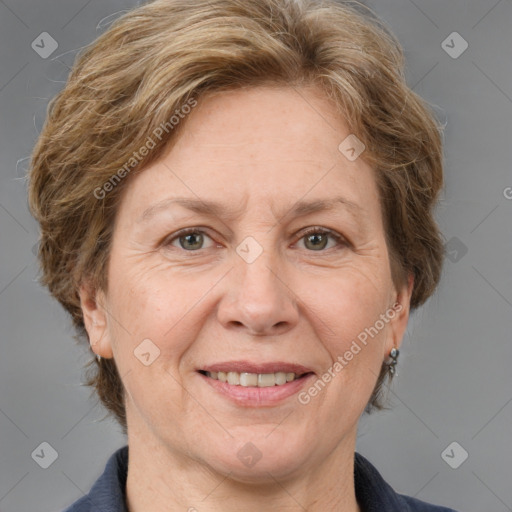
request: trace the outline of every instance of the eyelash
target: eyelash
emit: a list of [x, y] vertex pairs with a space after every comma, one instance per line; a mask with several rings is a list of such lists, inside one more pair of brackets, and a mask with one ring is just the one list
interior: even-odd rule
[[[313, 253], [317, 252], [321, 253], [330, 251], [332, 249], [336, 250], [350, 245], [348, 241], [341, 235], [331, 230], [317, 226], [312, 226], [314, 227], [307, 228], [301, 235], [298, 240], [299, 241], [311, 234], [315, 234], [328, 235], [337, 242], [337, 247], [333, 247], [329, 249], [324, 249], [317, 251], [307, 251]], [[164, 240], [162, 245], [166, 247], [171, 246], [172, 242], [180, 238], [190, 234], [203, 234], [211, 238], [206, 231], [200, 228], [193, 227], [191, 228], [185, 228], [172, 235]], [[202, 249], [194, 250], [188, 250], [176, 247], [174, 248], [190, 253], [198, 253], [202, 251]]]

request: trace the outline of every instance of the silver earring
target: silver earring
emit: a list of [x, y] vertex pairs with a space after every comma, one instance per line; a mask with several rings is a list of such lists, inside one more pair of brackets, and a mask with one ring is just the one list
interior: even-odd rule
[[398, 373], [397, 372], [396, 366], [397, 364], [397, 360], [399, 355], [399, 351], [397, 348], [393, 347], [390, 352], [389, 356], [390, 356], [391, 360], [388, 364], [387, 362], [389, 374], [390, 372], [391, 376], [393, 376]]
[[96, 354], [96, 357], [99, 362], [100, 362], [102, 358], [101, 357], [100, 355]]

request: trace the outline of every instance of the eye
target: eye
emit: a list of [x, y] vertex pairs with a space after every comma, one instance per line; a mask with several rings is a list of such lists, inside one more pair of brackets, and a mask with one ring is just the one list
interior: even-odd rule
[[203, 230], [196, 228], [187, 228], [180, 231], [170, 238], [165, 241], [163, 245], [167, 246], [171, 245], [177, 247], [173, 242], [177, 241], [182, 249], [193, 252], [197, 250], [203, 249], [204, 237], [210, 238]]
[[[306, 248], [316, 252], [321, 252], [326, 248], [330, 239], [334, 241], [334, 247], [338, 246], [343, 247], [349, 244], [340, 234], [327, 229], [316, 226], [309, 228], [303, 232], [299, 240], [304, 240]], [[190, 252], [195, 252], [208, 247], [204, 247], [205, 237], [211, 240], [204, 230], [194, 227], [182, 229], [163, 242], [163, 246], [171, 246], [183, 249]], [[179, 242], [179, 246], [175, 245]]]
[[337, 233], [327, 229], [319, 227], [313, 227], [307, 229], [301, 236], [300, 240], [304, 240], [306, 248], [316, 252], [323, 251], [326, 247], [330, 238], [335, 241], [335, 246], [346, 246], [347, 243], [342, 236]]

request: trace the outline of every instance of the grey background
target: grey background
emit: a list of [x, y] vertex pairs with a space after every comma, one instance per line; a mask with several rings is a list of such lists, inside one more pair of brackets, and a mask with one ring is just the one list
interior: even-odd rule
[[[382, 0], [368, 3], [386, 21], [406, 49], [408, 83], [433, 106], [445, 125], [446, 186], [437, 216], [447, 242], [447, 259], [440, 288], [426, 305], [412, 316], [399, 358], [399, 375], [390, 392], [393, 410], [362, 417], [357, 450], [368, 457], [397, 491], [465, 512], [512, 512], [512, 490], [509, 467], [512, 461], [512, 342], [512, 274], [511, 270], [512, 160], [512, 0]], [[37, 284], [37, 269], [33, 248], [37, 240], [37, 226], [27, 210], [25, 175], [27, 160], [44, 118], [48, 100], [62, 87], [77, 49], [91, 42], [107, 26], [111, 16], [138, 4], [127, 0], [0, 0], [0, 313], [1, 317], [0, 398], [0, 511], [59, 511], [83, 495], [103, 470], [107, 457], [126, 442], [114, 420], [101, 420], [106, 414], [82, 383], [86, 351], [74, 344], [70, 322], [58, 303]], [[48, 59], [41, 58], [30, 45], [44, 31], [50, 33], [60, 46]], [[441, 43], [456, 30], [470, 45], [457, 59], [449, 56]], [[31, 455], [42, 442], [48, 442], [59, 455], [48, 469], [42, 469]], [[440, 455], [454, 440], [460, 444], [445, 458]], [[461, 461], [462, 448], [470, 455], [456, 470], [449, 466]], [[447, 44], [458, 50], [461, 42], [448, 39]]]

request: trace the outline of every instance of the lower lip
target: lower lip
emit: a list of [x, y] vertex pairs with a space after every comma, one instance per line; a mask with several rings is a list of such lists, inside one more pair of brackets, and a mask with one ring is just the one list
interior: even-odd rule
[[276, 405], [293, 395], [297, 393], [314, 377], [313, 372], [305, 376], [282, 385], [265, 387], [247, 387], [238, 385], [234, 385], [211, 378], [199, 373], [205, 382], [218, 392], [233, 401], [238, 405], [250, 407], [267, 407]]

